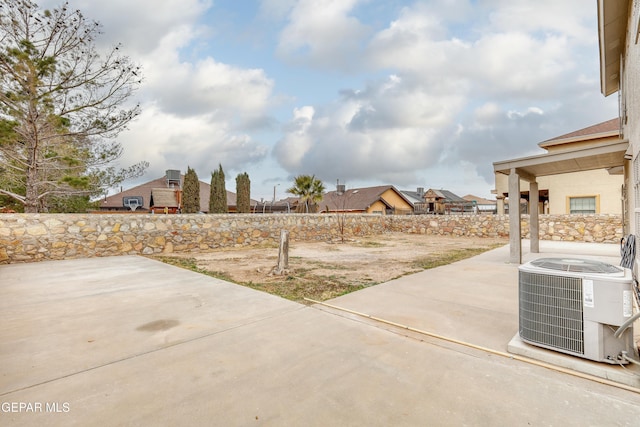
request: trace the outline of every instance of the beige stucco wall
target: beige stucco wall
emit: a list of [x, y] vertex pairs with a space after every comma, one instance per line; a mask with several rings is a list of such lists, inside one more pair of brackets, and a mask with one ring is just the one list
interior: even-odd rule
[[582, 172], [565, 174], [547, 177], [549, 192], [549, 214], [565, 214], [569, 213], [569, 197], [596, 196], [596, 209], [600, 209], [595, 213], [612, 214], [620, 214], [622, 210], [621, 188], [624, 181], [623, 175], [611, 175], [605, 170], [594, 170]]
[[[610, 175], [605, 169], [572, 173], [541, 177], [537, 179], [539, 190], [549, 190], [549, 200], [548, 211], [544, 213], [560, 215], [569, 213], [568, 197], [596, 196], [600, 214], [622, 214], [621, 188], [624, 182], [624, 175]], [[496, 174], [496, 189], [498, 195], [508, 192], [508, 176], [503, 174]], [[529, 191], [529, 182], [520, 180], [521, 192]], [[538, 211], [543, 213], [542, 206]]]
[[[393, 190], [389, 189], [383, 193], [381, 197], [398, 211], [411, 211], [414, 209], [408, 203]], [[377, 201], [368, 208], [367, 213], [380, 213], [385, 214], [387, 208], [385, 204], [379, 201]]]
[[[640, 1], [635, 0], [630, 10], [631, 15], [628, 22], [624, 67], [621, 84], [621, 96], [623, 103], [626, 107], [626, 115], [621, 111], [623, 118], [623, 135], [629, 142], [633, 155], [635, 166], [639, 170], [640, 161], [640, 116], [640, 46], [636, 41], [636, 36], [640, 22]], [[627, 183], [628, 193], [628, 210], [633, 213], [629, 226], [630, 232], [639, 235], [640, 231], [640, 200], [635, 200], [638, 195], [634, 192], [635, 181], [640, 178], [634, 177], [633, 166], [630, 161], [630, 170]], [[613, 94], [612, 96], [618, 96], [618, 94]]]
[[386, 213], [386, 205], [380, 201], [376, 201], [367, 209], [366, 213], [373, 214], [380, 214], [385, 215]]

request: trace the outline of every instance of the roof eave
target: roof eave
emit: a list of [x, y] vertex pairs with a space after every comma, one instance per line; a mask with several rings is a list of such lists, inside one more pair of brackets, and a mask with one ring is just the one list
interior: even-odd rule
[[603, 132], [595, 134], [578, 136], [568, 138], [548, 140], [540, 143], [537, 145], [541, 148], [544, 148], [576, 142], [586, 141], [614, 137], [619, 137], [620, 133], [619, 129], [614, 131]]
[[598, 29], [600, 64], [600, 69], [601, 91], [604, 96], [608, 96], [618, 91], [620, 87], [620, 57], [624, 50], [626, 42], [626, 34], [628, 18], [629, 0], [597, 0], [598, 4]]

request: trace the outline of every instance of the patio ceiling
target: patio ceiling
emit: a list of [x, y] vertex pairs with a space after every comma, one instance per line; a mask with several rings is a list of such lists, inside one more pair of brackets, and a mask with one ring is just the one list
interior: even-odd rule
[[521, 179], [533, 182], [536, 177], [553, 175], [597, 169], [609, 169], [624, 166], [625, 154], [628, 148], [627, 140], [594, 147], [556, 153], [550, 153], [516, 159], [494, 162], [494, 172], [509, 175], [513, 168]]

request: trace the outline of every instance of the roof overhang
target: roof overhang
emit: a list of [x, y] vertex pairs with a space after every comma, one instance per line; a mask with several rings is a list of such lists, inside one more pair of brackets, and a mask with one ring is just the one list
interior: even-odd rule
[[550, 153], [510, 160], [494, 162], [494, 172], [509, 175], [514, 168], [521, 179], [532, 182], [538, 177], [591, 170], [618, 168], [624, 166], [625, 157], [629, 144], [627, 140], [593, 147], [558, 153]]
[[590, 141], [598, 139], [613, 138], [620, 136], [620, 130], [616, 129], [615, 131], [610, 131], [587, 135], [581, 135], [567, 138], [544, 141], [538, 144], [539, 147], [544, 149], [565, 144], [570, 144], [576, 142], [581, 142]]
[[624, 52], [626, 41], [627, 26], [630, 0], [597, 0], [598, 4], [598, 29], [599, 43], [601, 91], [605, 97], [619, 90], [620, 84], [620, 70], [621, 56]]

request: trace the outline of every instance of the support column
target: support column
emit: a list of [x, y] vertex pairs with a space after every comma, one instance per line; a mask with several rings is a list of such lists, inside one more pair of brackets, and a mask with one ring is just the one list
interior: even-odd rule
[[539, 190], [537, 181], [530, 182], [529, 187], [530, 222], [529, 226], [530, 228], [530, 249], [531, 253], [539, 253]]
[[505, 211], [504, 208], [504, 196], [500, 195], [499, 194], [496, 198], [496, 214], [499, 215], [503, 215]]
[[510, 250], [510, 263], [522, 264], [521, 233], [520, 197], [520, 179], [514, 167], [510, 172], [509, 179], [509, 222], [510, 226], [509, 230]]

